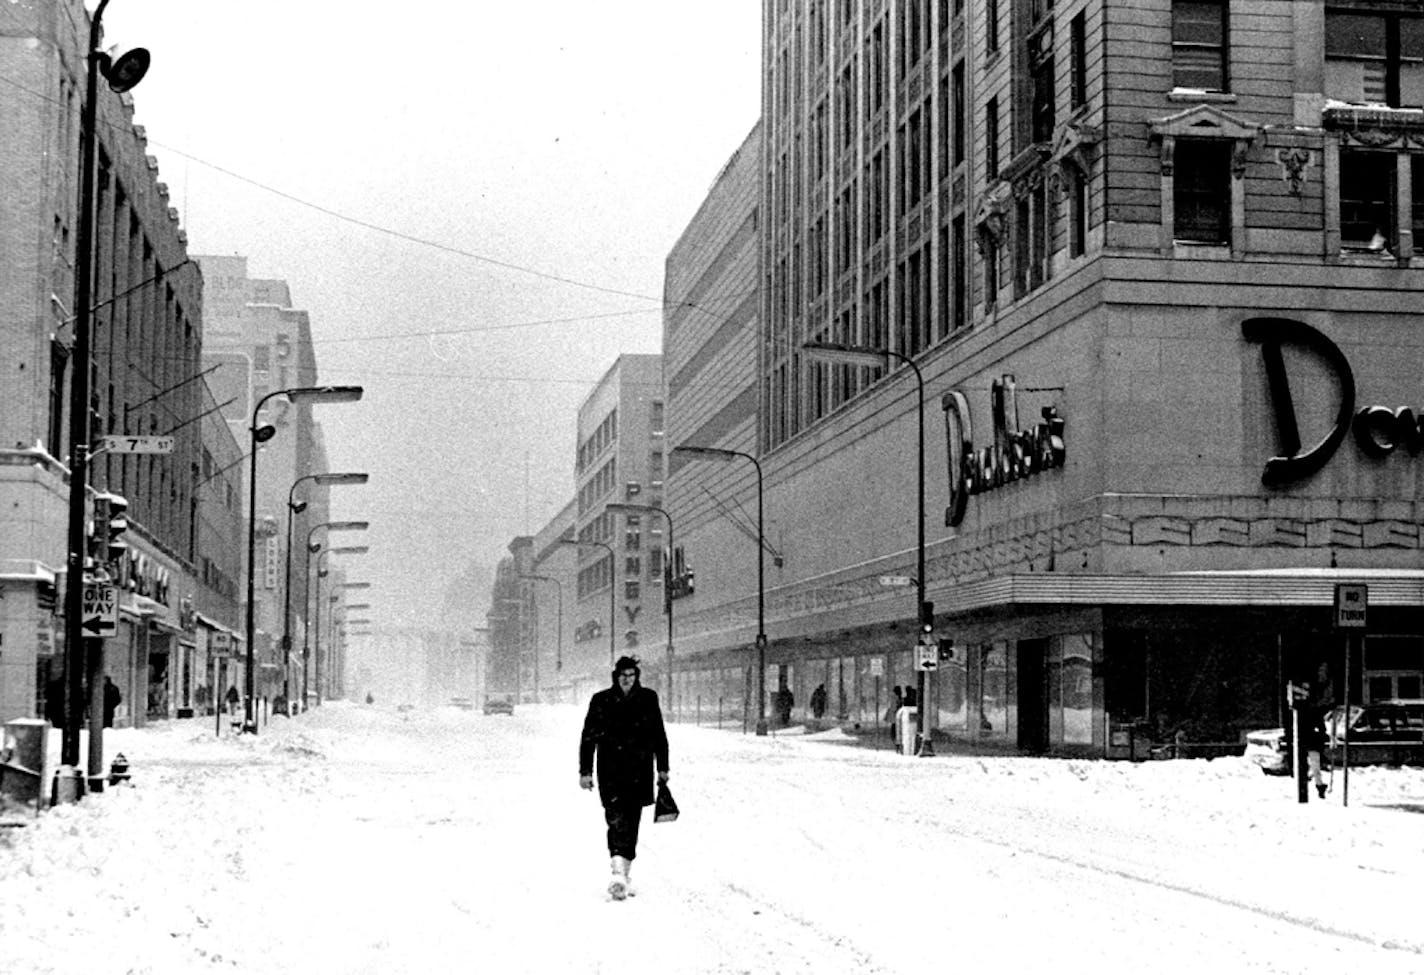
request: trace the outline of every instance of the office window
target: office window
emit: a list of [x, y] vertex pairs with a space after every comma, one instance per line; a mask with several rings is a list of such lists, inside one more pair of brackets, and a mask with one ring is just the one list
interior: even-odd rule
[[885, 23], [884, 18], [871, 30], [870, 45], [866, 65], [869, 109], [871, 113], [879, 111], [884, 105], [888, 66], [885, 48], [886, 44], [884, 27]]
[[964, 61], [960, 60], [952, 69], [953, 129], [952, 142], [953, 165], [963, 164], [965, 157], [965, 106], [966, 102]]
[[908, 197], [908, 206], [913, 207], [920, 201], [922, 194], [921, 159], [922, 113], [917, 110], [911, 113], [908, 122], [908, 141], [904, 148], [906, 168], [905, 179]]
[[1342, 248], [1350, 250], [1381, 251], [1393, 246], [1395, 238], [1395, 154], [1386, 152], [1341, 151], [1339, 200]]
[[1172, 7], [1173, 41], [1173, 83], [1175, 87], [1213, 91], [1228, 91], [1228, 27], [1229, 5], [1225, 0], [1174, 0]]
[[895, 215], [900, 216], [904, 214], [907, 208], [907, 187], [909, 163], [907, 149], [907, 126], [902, 124], [898, 127], [895, 158], [898, 163], [898, 177], [895, 181]]
[[955, 217], [952, 223], [952, 301], [952, 327], [957, 330], [963, 327], [967, 321], [968, 283], [966, 221], [962, 214]]
[[813, 153], [812, 176], [813, 182], [819, 181], [825, 176], [828, 156], [827, 149], [827, 115], [828, 107], [826, 102], [823, 98], [815, 107], [813, 119]]
[[1051, 30], [1044, 30], [1031, 39], [1028, 47], [1032, 89], [1031, 120], [1031, 141], [1037, 143], [1051, 142], [1056, 114], [1056, 100], [1053, 47], [1053, 34]]
[[1070, 51], [1071, 65], [1070, 88], [1070, 108], [1076, 110], [1087, 103], [1087, 63], [1085, 13], [1081, 11], [1072, 18], [1070, 25]]
[[997, 97], [993, 97], [986, 103], [985, 128], [985, 156], [986, 180], [991, 183], [998, 179], [998, 173], [1000, 168], [999, 145], [1000, 136], [998, 102]]
[[843, 71], [837, 89], [837, 102], [840, 127], [840, 145], [843, 150], [853, 145], [856, 126], [854, 114], [855, 106], [855, 64], [853, 60]]
[[987, 50], [991, 55], [999, 50], [1000, 20], [1000, 0], [986, 0], [986, 24], [985, 28]]
[[981, 247], [984, 264], [984, 285], [985, 289], [984, 302], [986, 310], [995, 308], [997, 304], [997, 297], [1000, 284], [1000, 261], [999, 242], [992, 236], [985, 234], [981, 234]]
[[1224, 140], [1180, 139], [1176, 141], [1173, 183], [1175, 224], [1173, 234], [1176, 239], [1200, 243], [1230, 243], [1231, 169], [1231, 142]]
[[1424, 106], [1424, 17], [1384, 13], [1347, 13], [1327, 11], [1325, 37], [1326, 70], [1325, 89], [1326, 96], [1347, 102], [1387, 104], [1392, 107], [1417, 108]]
[[1088, 211], [1088, 192], [1089, 182], [1086, 174], [1075, 169], [1068, 177], [1067, 183], [1070, 195], [1069, 202], [1069, 228], [1068, 241], [1070, 258], [1082, 256], [1086, 251], [1086, 242]]
[[950, 161], [949, 143], [950, 123], [949, 86], [947, 78], [941, 77], [938, 88], [938, 102], [936, 144], [939, 150], [938, 174], [941, 179], [948, 177]]
[[941, 227], [938, 236], [938, 244], [936, 252], [936, 291], [938, 298], [935, 316], [935, 339], [939, 340], [947, 336], [950, 330], [950, 310], [954, 302], [951, 290], [951, 262], [950, 231], [948, 227]]

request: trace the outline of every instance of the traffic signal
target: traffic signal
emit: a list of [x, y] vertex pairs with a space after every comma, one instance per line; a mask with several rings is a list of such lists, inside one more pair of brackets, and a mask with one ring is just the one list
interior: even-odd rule
[[938, 646], [938, 657], [941, 662], [946, 662], [952, 660], [954, 656], [954, 648], [952, 639], [948, 637], [942, 637], [937, 640]]
[[109, 509], [107, 495], [95, 495], [90, 508], [91, 513], [85, 524], [85, 570], [89, 570], [105, 561], [106, 553], [104, 529], [109, 517]]
[[920, 628], [923, 639], [920, 641], [928, 645], [933, 642], [932, 635], [934, 628], [934, 604], [928, 600], [921, 604], [920, 611]]
[[124, 536], [129, 526], [127, 514], [128, 502], [118, 495], [109, 494], [105, 497], [107, 502], [106, 537], [106, 562], [118, 562], [128, 550], [128, 543]]

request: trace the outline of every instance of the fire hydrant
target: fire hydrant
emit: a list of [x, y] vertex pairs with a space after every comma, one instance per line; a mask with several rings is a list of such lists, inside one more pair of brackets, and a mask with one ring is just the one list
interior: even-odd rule
[[130, 781], [129, 765], [125, 756], [119, 752], [112, 762], [109, 777], [109, 784], [113, 786]]

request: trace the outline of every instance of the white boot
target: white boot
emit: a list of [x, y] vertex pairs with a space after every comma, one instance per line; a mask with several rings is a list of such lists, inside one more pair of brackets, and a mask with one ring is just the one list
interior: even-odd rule
[[623, 874], [626, 891], [626, 896], [633, 897], [637, 895], [637, 891], [631, 883], [630, 875], [631, 873], [631, 861], [625, 858], [623, 861]]
[[608, 891], [611, 897], [616, 900], [623, 900], [628, 894], [628, 883], [627, 874], [629, 862], [626, 858], [619, 856], [613, 856], [611, 860], [612, 876], [608, 887]]

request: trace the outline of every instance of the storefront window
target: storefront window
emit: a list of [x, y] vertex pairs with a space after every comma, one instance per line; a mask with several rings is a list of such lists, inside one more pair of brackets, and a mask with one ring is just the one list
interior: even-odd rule
[[956, 647], [955, 655], [951, 660], [942, 662], [931, 683], [935, 690], [933, 698], [936, 709], [936, 726], [942, 729], [963, 731], [967, 729], [968, 701], [965, 647]]
[[1093, 740], [1093, 639], [1090, 633], [1067, 635], [1061, 638], [1062, 652], [1062, 708], [1063, 742], [1077, 744], [1091, 744]]
[[853, 658], [836, 658], [832, 661], [835, 689], [833, 695], [837, 719], [844, 721], [849, 719], [854, 688], [854, 673]]
[[1061, 744], [1064, 740], [1064, 717], [1062, 704], [1064, 642], [1062, 638], [1056, 637], [1048, 640], [1045, 680], [1045, 692], [1047, 700], [1048, 724], [1048, 741], [1050, 745]]
[[1003, 640], [977, 647], [979, 672], [979, 694], [977, 714], [980, 737], [1004, 737], [1007, 733], [1007, 644]]

